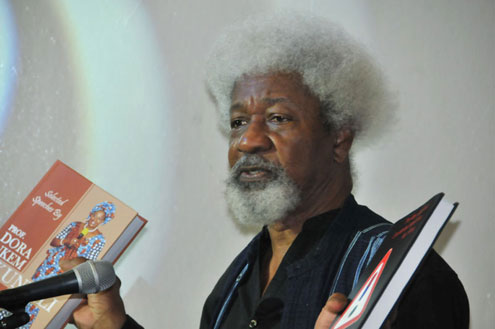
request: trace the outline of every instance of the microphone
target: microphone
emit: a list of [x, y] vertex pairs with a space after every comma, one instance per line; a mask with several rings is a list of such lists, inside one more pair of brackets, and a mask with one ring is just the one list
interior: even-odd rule
[[64, 273], [15, 288], [0, 291], [0, 307], [8, 310], [24, 308], [28, 302], [49, 298], [62, 295], [78, 293], [85, 294], [95, 293], [109, 288], [114, 284], [116, 277], [112, 263], [107, 261], [93, 261], [89, 260]]

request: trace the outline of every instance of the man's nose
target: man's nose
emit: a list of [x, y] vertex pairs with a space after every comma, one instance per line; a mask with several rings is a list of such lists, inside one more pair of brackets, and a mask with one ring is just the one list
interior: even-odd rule
[[244, 132], [240, 137], [238, 144], [238, 151], [245, 153], [257, 153], [264, 152], [270, 150], [273, 146], [272, 142], [267, 133], [267, 127], [265, 123], [257, 120], [255, 122], [254, 120], [249, 123]]

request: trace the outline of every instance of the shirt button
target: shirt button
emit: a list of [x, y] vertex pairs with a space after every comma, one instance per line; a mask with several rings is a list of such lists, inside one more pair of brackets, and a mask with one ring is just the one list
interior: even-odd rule
[[257, 322], [254, 318], [253, 320], [251, 320], [249, 324], [249, 328], [253, 328], [257, 327]]

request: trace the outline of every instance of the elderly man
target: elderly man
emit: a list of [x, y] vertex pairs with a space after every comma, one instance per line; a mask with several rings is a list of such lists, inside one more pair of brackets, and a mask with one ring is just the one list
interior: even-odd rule
[[[391, 224], [364, 206], [358, 205], [351, 194], [353, 184], [350, 151], [354, 141], [358, 143], [369, 142], [380, 133], [391, 117], [393, 107], [378, 69], [366, 53], [340, 29], [321, 19], [299, 15], [276, 15], [251, 19], [228, 30], [216, 44], [210, 58], [208, 70], [208, 86], [218, 105], [222, 126], [229, 136], [228, 158], [231, 169], [230, 177], [227, 182], [226, 197], [231, 212], [241, 223], [263, 225], [263, 229], [235, 259], [220, 279], [205, 303], [200, 329], [272, 328], [299, 329], [328, 328], [335, 314], [345, 307], [348, 294], [387, 233]], [[469, 319], [467, 299], [457, 276], [436, 253], [432, 252], [385, 325], [394, 328], [467, 328]], [[92, 320], [113, 323], [117, 329], [127, 320], [116, 288], [108, 292], [90, 296], [89, 306], [93, 307]], [[87, 307], [74, 315], [77, 322], [84, 320]], [[128, 317], [125, 327], [134, 327]]]
[[[317, 327], [328, 328], [332, 311], [339, 311], [346, 303], [344, 296], [349, 293], [363, 269], [386, 235], [391, 224], [367, 208], [357, 204], [352, 195], [352, 171], [349, 154], [353, 141], [368, 142], [383, 130], [383, 126], [392, 116], [393, 107], [378, 69], [362, 49], [337, 27], [319, 18], [286, 14], [267, 17], [256, 17], [227, 31], [216, 44], [209, 60], [208, 87], [217, 101], [223, 125], [229, 136], [229, 161], [231, 172], [227, 183], [226, 198], [232, 214], [242, 223], [264, 225], [263, 229], [237, 257], [220, 279], [205, 303], [200, 329], [271, 328], [313, 328], [319, 316]], [[455, 274], [436, 253], [432, 253], [413, 285], [388, 322], [388, 326], [399, 328], [468, 328], [468, 306], [464, 291]]]

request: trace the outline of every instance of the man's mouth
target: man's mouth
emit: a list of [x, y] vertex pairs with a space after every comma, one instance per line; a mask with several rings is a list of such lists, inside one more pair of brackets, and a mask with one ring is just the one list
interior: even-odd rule
[[264, 168], [258, 167], [243, 167], [245, 168], [240, 168], [239, 172], [240, 172], [239, 176], [238, 176], [240, 181], [248, 182], [252, 181], [256, 181], [265, 180], [271, 178], [273, 175], [272, 171], [269, 170]]

